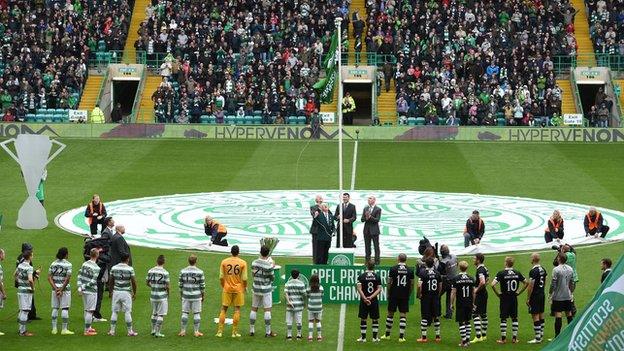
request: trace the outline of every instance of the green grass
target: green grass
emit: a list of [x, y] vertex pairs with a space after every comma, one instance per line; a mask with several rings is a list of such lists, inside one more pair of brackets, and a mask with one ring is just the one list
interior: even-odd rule
[[[231, 190], [337, 188], [337, 155], [335, 142], [248, 142], [225, 142], [170, 140], [64, 140], [69, 147], [48, 168], [46, 205], [50, 221], [61, 211], [85, 205], [92, 193], [100, 193], [104, 201], [156, 195]], [[590, 204], [624, 211], [624, 189], [621, 185], [621, 175], [624, 168], [624, 145], [457, 143], [408, 143], [360, 142], [358, 154], [356, 189], [430, 190], [520, 196]], [[8, 259], [3, 263], [9, 295], [5, 308], [0, 311], [0, 330], [8, 334], [0, 339], [1, 350], [32, 349], [81, 349], [106, 350], [127, 347], [137, 350], [153, 350], [177, 347], [181, 349], [232, 348], [288, 350], [295, 342], [285, 342], [284, 304], [274, 307], [273, 324], [280, 337], [274, 340], [244, 337], [236, 341], [213, 338], [216, 327], [212, 321], [219, 311], [220, 294], [216, 277], [217, 263], [222, 257], [214, 254], [199, 253], [199, 266], [206, 271], [208, 279], [207, 298], [204, 304], [202, 328], [206, 335], [203, 339], [178, 338], [180, 305], [176, 288], [170, 299], [170, 313], [165, 320], [165, 339], [154, 340], [149, 335], [149, 314], [148, 289], [141, 282], [133, 315], [140, 336], [136, 338], [99, 336], [89, 339], [81, 336], [65, 337], [49, 335], [49, 286], [44, 280], [37, 284], [36, 298], [39, 314], [45, 320], [31, 323], [28, 328], [38, 335], [27, 340], [16, 336], [16, 298], [10, 277], [21, 242], [29, 241], [35, 246], [35, 265], [46, 269], [59, 246], [68, 246], [75, 271], [81, 263], [82, 239], [63, 232], [52, 224], [44, 231], [24, 231], [15, 228], [16, 212], [26, 195], [17, 165], [3, 153], [0, 157], [0, 210], [5, 217], [0, 237], [0, 244], [7, 252]], [[599, 258], [607, 256], [617, 259], [624, 250], [624, 243], [578, 249], [578, 265], [581, 282], [575, 294], [581, 307], [592, 297], [600, 278]], [[313, 350], [331, 350], [336, 348], [339, 310], [338, 305], [326, 305], [324, 313], [324, 343], [299, 342], [297, 348]], [[347, 308], [344, 350], [371, 349], [380, 347], [370, 344], [359, 346], [354, 341], [358, 336], [357, 305]], [[141, 281], [161, 250], [133, 247], [132, 251], [136, 270]], [[424, 350], [455, 350], [459, 337], [455, 322], [443, 321], [443, 344], [418, 346]], [[408, 343], [400, 348], [417, 348], [414, 341], [420, 335], [418, 324], [420, 313], [417, 303], [408, 316]], [[490, 340], [485, 344], [472, 345], [474, 351], [493, 347], [498, 333], [496, 300], [490, 297]], [[188, 252], [166, 251], [168, 268], [175, 278], [185, 263]], [[79, 331], [82, 325], [82, 300], [74, 293], [71, 314], [71, 329]], [[523, 342], [532, 338], [532, 327], [525, 307], [521, 306], [520, 337]], [[345, 145], [345, 184], [349, 184], [353, 143]], [[488, 256], [486, 263], [492, 273], [502, 268], [503, 256]], [[529, 270], [529, 253], [515, 255], [518, 267], [523, 273]], [[309, 259], [279, 257], [277, 263], [308, 263]], [[249, 306], [249, 298], [243, 312], [241, 330], [247, 331]], [[401, 347], [395, 342], [398, 322], [395, 322], [394, 341], [382, 344], [390, 351]], [[540, 348], [523, 343], [513, 347], [517, 350], [536, 350]], [[110, 299], [104, 298], [103, 315], [110, 315]], [[547, 319], [546, 336], [552, 337], [552, 319]], [[545, 266], [549, 267], [552, 253], [544, 253]], [[107, 330], [108, 324], [95, 325], [101, 331]], [[118, 333], [123, 334], [124, 326], [119, 324]], [[261, 331], [264, 323], [258, 322], [257, 327]]]

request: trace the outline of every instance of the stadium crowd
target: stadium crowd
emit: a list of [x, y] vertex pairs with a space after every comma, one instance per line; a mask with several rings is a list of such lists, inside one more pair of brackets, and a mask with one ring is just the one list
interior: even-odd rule
[[588, 10], [588, 15], [590, 27], [590, 35], [593, 41], [595, 52], [600, 53], [624, 55], [624, 2], [619, 0], [585, 0], [586, 6]]
[[[504, 117], [507, 125], [548, 125], [551, 118], [561, 115], [561, 90], [556, 83], [553, 59], [554, 55], [575, 56], [576, 50], [573, 20], [575, 11], [567, 0], [553, 1], [471, 1], [463, 2], [447, 0], [423, 2], [367, 0], [367, 30], [365, 39], [367, 51], [396, 55], [397, 62], [395, 67], [384, 67], [385, 80], [395, 79], [397, 91], [397, 108], [400, 116], [425, 117], [428, 124], [437, 124], [439, 117], [458, 119], [465, 125], [493, 125], [498, 117]], [[386, 91], [390, 87], [386, 81]]]
[[198, 122], [200, 114], [215, 115], [220, 123], [224, 116], [240, 114], [250, 115], [255, 111], [262, 111], [265, 122], [272, 122], [291, 115], [310, 116], [317, 104], [312, 86], [319, 79], [321, 56], [329, 48], [336, 15], [348, 16], [346, 5], [338, 1], [323, 2], [282, 0], [276, 1], [204, 2], [173, 2], [158, 0], [146, 9], [147, 19], [141, 26], [135, 48], [146, 52], [148, 61], [154, 60], [159, 54], [166, 56], [158, 68], [163, 81], [152, 97], [158, 121], [166, 122]]
[[65, 109], [77, 107], [88, 72], [88, 61], [90, 53], [98, 51], [121, 50], [125, 42], [133, 0], [66, 0], [28, 1], [4, 0], [0, 3], [0, 35], [2, 39], [2, 45], [0, 49], [0, 99], [4, 121], [23, 120], [26, 113], [33, 113], [37, 109]]

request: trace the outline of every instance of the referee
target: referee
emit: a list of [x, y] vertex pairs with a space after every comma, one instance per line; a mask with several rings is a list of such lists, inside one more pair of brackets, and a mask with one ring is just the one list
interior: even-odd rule
[[555, 316], [555, 337], [559, 335], [562, 327], [562, 316], [565, 312], [567, 319], [567, 323], [570, 324], [572, 320], [572, 300], [573, 274], [572, 268], [566, 264], [567, 260], [567, 256], [563, 253], [559, 253], [557, 257], [558, 265], [553, 269], [551, 285], [549, 291], [549, 298], [552, 302], [551, 309]]

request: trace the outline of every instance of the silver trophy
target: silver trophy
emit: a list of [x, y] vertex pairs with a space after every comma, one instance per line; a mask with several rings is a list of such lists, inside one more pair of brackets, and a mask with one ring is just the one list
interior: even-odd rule
[[[67, 146], [55, 140], [50, 140], [49, 136], [34, 134], [19, 134], [16, 139], [13, 138], [0, 143], [0, 145], [20, 166], [26, 185], [28, 197], [18, 212], [17, 227], [24, 229], [42, 229], [48, 226], [48, 222], [45, 209], [36, 196], [37, 190], [45, 169], [48, 163], [62, 152], [62, 150]], [[8, 144], [14, 141], [14, 146], [17, 156], [9, 149]], [[58, 145], [59, 147], [51, 156], [50, 153], [53, 143]]]

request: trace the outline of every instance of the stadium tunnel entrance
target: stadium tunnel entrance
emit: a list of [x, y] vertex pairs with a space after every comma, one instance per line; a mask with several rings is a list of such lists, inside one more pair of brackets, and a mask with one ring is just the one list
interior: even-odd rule
[[343, 91], [345, 96], [348, 91], [354, 99], [356, 108], [353, 114], [353, 125], [371, 125], [372, 121], [372, 99], [373, 89], [372, 83], [366, 82], [359, 82], [357, 83], [343, 83]]
[[580, 98], [582, 107], [582, 114], [587, 115], [590, 111], [592, 106], [594, 106], [596, 102], [596, 96], [600, 88], [604, 90], [605, 86], [604, 82], [598, 82], [594, 84], [577, 84], [577, 88], [579, 93]]
[[121, 107], [122, 115], [126, 116], [131, 115], [137, 90], [139, 86], [140, 80], [125, 80], [114, 79], [112, 82], [112, 105], [113, 107], [120, 103]]

